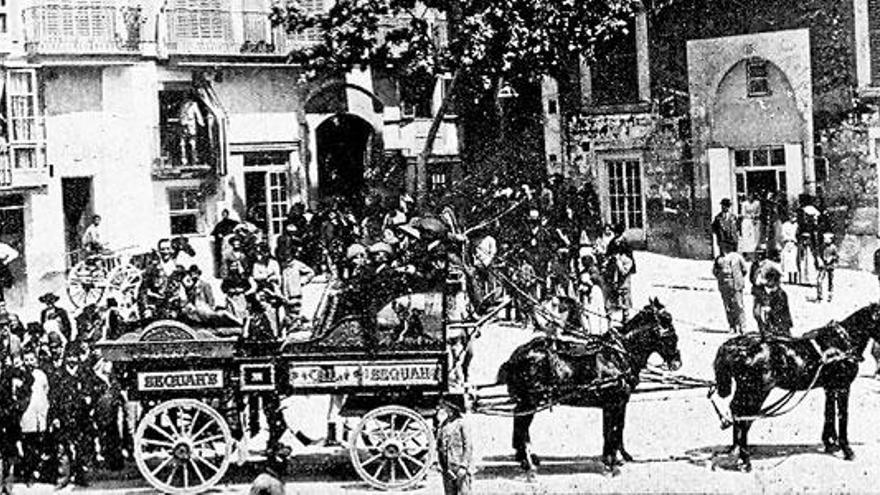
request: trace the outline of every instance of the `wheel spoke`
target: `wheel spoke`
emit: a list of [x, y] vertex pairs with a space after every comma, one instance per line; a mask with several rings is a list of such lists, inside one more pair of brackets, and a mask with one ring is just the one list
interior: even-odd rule
[[405, 432], [406, 432], [413, 418], [407, 417], [406, 420], [403, 425], [399, 430], [399, 431], [401, 435]]
[[162, 471], [173, 459], [173, 456], [168, 456], [165, 460], [161, 462], [157, 468], [151, 471], [152, 476], [157, 477], [158, 473]]
[[149, 423], [149, 425], [152, 429], [156, 431], [162, 435], [171, 442], [173, 443], [175, 442], [175, 438], [174, 438], [167, 432], [157, 426], [156, 423]]
[[360, 464], [364, 467], [374, 462], [378, 459], [382, 457], [381, 453], [373, 456]]
[[385, 466], [385, 462], [382, 462], [379, 466], [378, 468], [373, 475], [373, 478], [378, 480], [379, 475], [384, 467]]
[[414, 478], [412, 474], [406, 465], [406, 464], [402, 458], [398, 458], [395, 460], [397, 460], [402, 468], [403, 472], [408, 479]]
[[171, 417], [170, 410], [165, 411], [165, 417], [167, 418], [169, 426], [173, 432], [176, 437], [180, 438], [182, 436], [175, 423], [179, 416], [182, 411], [178, 410], [174, 418]]
[[191, 435], [201, 411], [200, 409], [196, 408], [195, 412], [192, 417], [186, 432], [187, 436], [192, 437]]
[[141, 442], [147, 445], [151, 445], [161, 447], [173, 448], [174, 446], [173, 442], [168, 442], [164, 441], [144, 438]]
[[396, 483], [396, 462], [392, 461], [391, 463], [390, 461], [390, 479], [391, 483]]
[[189, 478], [188, 471], [189, 471], [188, 467], [189, 463], [184, 464], [180, 465], [183, 475], [183, 487], [188, 489], [189, 485]]
[[197, 463], [191, 458], [187, 460], [189, 461], [188, 462], [192, 467], [195, 473], [198, 477], [201, 483], [199, 484], [205, 484], [206, 481], [204, 476], [201, 471], [198, 467]]
[[204, 458], [198, 455], [194, 455], [192, 458], [201, 462], [213, 470], [215, 474], [220, 471], [219, 467], [209, 462]]
[[425, 463], [417, 459], [411, 455], [405, 452], [400, 454], [404, 458], [405, 458], [416, 465], [420, 470], [424, 468], [425, 467]]
[[209, 419], [198, 431], [198, 432], [190, 437], [190, 439], [194, 441], [199, 438], [199, 436], [203, 434], [213, 423], [213, 419]]
[[194, 442], [193, 443], [193, 447], [198, 446], [207, 443], [213, 442], [224, 438], [224, 435], [220, 434], [219, 434]]
[[172, 468], [169, 475], [166, 480], [165, 483], [166, 485], [170, 486], [178, 467], [179, 467], [179, 464], [175, 463]]

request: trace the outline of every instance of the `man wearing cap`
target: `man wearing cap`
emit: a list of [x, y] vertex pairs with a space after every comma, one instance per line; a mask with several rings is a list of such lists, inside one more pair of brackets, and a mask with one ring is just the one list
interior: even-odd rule
[[42, 303], [46, 306], [41, 312], [40, 317], [40, 323], [44, 326], [53, 319], [57, 324], [59, 331], [64, 335], [65, 339], [70, 340], [72, 336], [72, 324], [68, 312], [63, 308], [56, 306], [59, 297], [53, 293], [49, 292], [38, 298], [38, 301]]
[[473, 442], [469, 425], [464, 421], [462, 404], [452, 402], [450, 399], [443, 399], [438, 409], [436, 418], [438, 423], [437, 442], [438, 461], [443, 477], [444, 491], [446, 495], [466, 495], [471, 493], [472, 478], [475, 471], [473, 452]]
[[823, 298], [824, 287], [827, 280], [828, 301], [831, 302], [834, 283], [834, 272], [839, 260], [839, 256], [837, 248], [834, 242], [834, 237], [833, 233], [827, 232], [823, 234], [823, 244], [820, 248], [816, 258], [816, 262], [818, 270], [817, 283], [817, 298], [816, 302], [821, 302]]
[[730, 199], [725, 198], [721, 200], [721, 212], [713, 219], [712, 228], [720, 252], [722, 243], [733, 246], [735, 250], [739, 240], [739, 222], [737, 216], [730, 211], [732, 203]]
[[782, 273], [775, 269], [768, 269], [765, 275], [765, 282], [760, 288], [755, 299], [755, 316], [762, 338], [781, 337], [791, 337], [791, 329], [793, 325], [787, 295], [780, 285]]

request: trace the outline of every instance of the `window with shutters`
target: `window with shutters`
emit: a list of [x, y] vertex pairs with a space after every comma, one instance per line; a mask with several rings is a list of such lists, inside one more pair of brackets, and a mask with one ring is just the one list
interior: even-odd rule
[[190, 51], [195, 52], [208, 51], [229, 50], [233, 43], [231, 20], [230, 0], [172, 0], [167, 14], [169, 45], [178, 51]]
[[771, 94], [768, 77], [768, 63], [764, 60], [754, 59], [748, 61], [746, 66], [747, 86], [748, 97], [753, 97], [766, 96]]
[[35, 168], [45, 166], [45, 152], [42, 127], [38, 112], [38, 98], [36, 72], [32, 69], [18, 69], [8, 71], [6, 85], [6, 103], [8, 123], [7, 131], [10, 151], [10, 160], [14, 168]]
[[242, 16], [243, 20], [243, 34], [245, 43], [272, 43], [271, 28], [268, 17], [269, 13], [269, 7], [266, 0], [243, 0]]

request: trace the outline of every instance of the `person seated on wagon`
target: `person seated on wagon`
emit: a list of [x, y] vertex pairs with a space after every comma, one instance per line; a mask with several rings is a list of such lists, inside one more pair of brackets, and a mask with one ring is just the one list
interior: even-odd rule
[[105, 253], [107, 250], [107, 246], [104, 240], [103, 231], [101, 224], [102, 219], [100, 215], [93, 215], [91, 224], [88, 226], [81, 239], [81, 247], [89, 257]]
[[183, 277], [180, 289], [183, 291], [184, 302], [179, 315], [180, 319], [199, 325], [215, 328], [240, 326], [244, 320], [236, 317], [227, 311], [216, 307], [212, 287], [200, 277], [202, 273], [197, 265], [191, 265]]

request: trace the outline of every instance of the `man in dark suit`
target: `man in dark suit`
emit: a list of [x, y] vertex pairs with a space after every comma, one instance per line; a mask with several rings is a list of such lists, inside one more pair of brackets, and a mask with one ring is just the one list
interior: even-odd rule
[[736, 249], [739, 239], [739, 218], [731, 211], [731, 200], [725, 197], [721, 202], [721, 211], [714, 219], [712, 225], [712, 231], [715, 237], [719, 250], [722, 245], [732, 246]]
[[92, 369], [83, 364], [83, 355], [81, 346], [69, 345], [65, 352], [64, 367], [54, 375], [54, 382], [50, 384], [50, 423], [53, 436], [57, 444], [59, 461], [59, 474], [58, 485], [63, 487], [72, 482], [79, 486], [88, 486], [87, 477], [89, 458], [94, 452], [94, 441], [96, 433], [93, 421], [93, 411], [98, 399], [102, 393], [102, 384]]
[[44, 325], [51, 320], [56, 320], [58, 327], [64, 337], [69, 341], [72, 337], [72, 327], [71, 320], [67, 311], [63, 308], [56, 306], [59, 297], [53, 293], [49, 292], [39, 297], [37, 300], [47, 306], [41, 311], [40, 319], [40, 323]]

